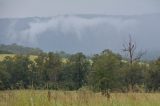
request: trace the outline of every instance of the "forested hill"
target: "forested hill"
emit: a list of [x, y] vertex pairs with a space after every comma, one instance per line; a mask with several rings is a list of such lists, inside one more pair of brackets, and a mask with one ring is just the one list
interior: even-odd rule
[[8, 54], [12, 53], [17, 54], [30, 54], [35, 55], [39, 54], [43, 52], [41, 49], [37, 48], [26, 47], [15, 44], [8, 45], [0, 44], [0, 52], [1, 50], [3, 54], [3, 52]]
[[0, 50], [0, 54], [13, 54], [13, 53], [8, 51]]

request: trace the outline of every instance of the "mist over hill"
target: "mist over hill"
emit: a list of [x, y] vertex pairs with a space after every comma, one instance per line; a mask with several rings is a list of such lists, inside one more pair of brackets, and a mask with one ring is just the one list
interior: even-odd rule
[[160, 52], [159, 44], [157, 45], [160, 41], [160, 35], [159, 37], [160, 32], [159, 27], [160, 29], [160, 14], [140, 15], [109, 15], [83, 14], [78, 15], [62, 15], [51, 17], [39, 17], [17, 18], [0, 18], [0, 37], [1, 35], [0, 43], [9, 44], [16, 43], [20, 45], [32, 47], [37, 47], [42, 49], [45, 51], [64, 51], [69, 53], [73, 53], [81, 51], [87, 54], [92, 54], [97, 53], [105, 49], [110, 49], [117, 52], [122, 53], [122, 44], [128, 40], [128, 35], [131, 34], [137, 46], [137, 50], [146, 50], [147, 52], [145, 57], [150, 59], [159, 56]]

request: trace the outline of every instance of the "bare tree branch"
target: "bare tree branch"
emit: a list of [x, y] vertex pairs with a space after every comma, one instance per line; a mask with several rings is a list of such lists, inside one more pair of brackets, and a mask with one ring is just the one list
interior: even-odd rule
[[131, 64], [135, 61], [142, 59], [140, 58], [147, 52], [140, 52], [137, 56], [135, 52], [137, 47], [136, 48], [136, 44], [137, 43], [133, 42], [131, 35], [129, 33], [129, 41], [121, 46], [123, 46], [123, 50], [122, 48], [123, 52], [127, 52], [127, 53], [129, 57], [129, 63]]

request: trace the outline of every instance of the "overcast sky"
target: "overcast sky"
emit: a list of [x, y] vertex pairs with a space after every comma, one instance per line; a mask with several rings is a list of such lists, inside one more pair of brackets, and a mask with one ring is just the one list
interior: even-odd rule
[[98, 14], [117, 15], [128, 15], [147, 14], [160, 13], [160, 0], [0, 0], [0, 17], [24, 17], [43, 16], [51, 16], [67, 14]]

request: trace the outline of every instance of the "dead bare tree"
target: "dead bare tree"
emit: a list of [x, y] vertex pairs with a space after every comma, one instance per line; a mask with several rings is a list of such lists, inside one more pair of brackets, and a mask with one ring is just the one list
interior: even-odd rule
[[140, 60], [142, 56], [147, 52], [145, 51], [146, 52], [142, 52], [142, 51], [137, 54], [136, 54], [135, 50], [136, 52], [136, 44], [132, 39], [131, 35], [129, 35], [129, 41], [124, 43], [123, 45], [123, 49], [121, 49], [125, 52], [127, 52], [128, 58], [130, 60], [128, 60], [131, 65], [134, 61]]

